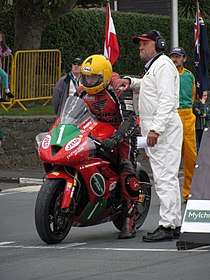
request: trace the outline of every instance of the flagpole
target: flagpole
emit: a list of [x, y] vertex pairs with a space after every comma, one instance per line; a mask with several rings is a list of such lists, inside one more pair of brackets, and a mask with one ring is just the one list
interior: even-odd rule
[[107, 38], [109, 31], [109, 26], [107, 25], [107, 21], [109, 21], [108, 14], [109, 7], [110, 5], [110, 1], [108, 0], [106, 0], [106, 18], [105, 31], [105, 35], [104, 50], [104, 54], [108, 59], [109, 57], [109, 38]]
[[199, 7], [199, 1], [196, 1], [196, 17], [197, 25], [198, 39], [198, 54], [200, 58], [200, 30], [199, 15], [199, 10], [200, 12]]
[[118, 9], [117, 7], [118, 3], [117, 5], [117, 0], [114, 0], [114, 11], [117, 11]]

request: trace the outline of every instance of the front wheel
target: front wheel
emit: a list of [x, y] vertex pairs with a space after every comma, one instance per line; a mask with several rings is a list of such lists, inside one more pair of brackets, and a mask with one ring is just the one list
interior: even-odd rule
[[74, 213], [74, 199], [69, 208], [65, 210], [61, 209], [61, 205], [65, 183], [65, 180], [61, 179], [47, 179], [42, 185], [37, 197], [35, 208], [35, 223], [37, 231], [41, 239], [45, 242], [49, 244], [59, 243], [66, 237], [70, 230], [73, 223]]

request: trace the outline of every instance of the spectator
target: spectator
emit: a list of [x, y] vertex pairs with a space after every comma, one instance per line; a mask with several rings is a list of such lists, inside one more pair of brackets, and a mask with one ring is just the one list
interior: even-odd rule
[[195, 121], [195, 115], [193, 114], [192, 107], [195, 97], [196, 92], [195, 79], [192, 73], [188, 69], [184, 68], [184, 64], [187, 59], [185, 49], [178, 47], [173, 49], [169, 55], [172, 60], [179, 71], [180, 81], [179, 103], [179, 107], [178, 112], [182, 121], [183, 127], [183, 137], [182, 152], [184, 177], [183, 188], [182, 187], [183, 194], [183, 198], [184, 202], [186, 202], [190, 193], [190, 189], [196, 161], [196, 144]]
[[68, 96], [72, 95], [76, 92], [78, 87], [81, 83], [80, 81], [81, 73], [80, 71], [83, 60], [81, 57], [77, 57], [73, 59], [72, 64], [72, 69], [69, 71], [67, 71], [67, 75], [65, 75], [58, 80], [60, 81], [57, 82], [53, 92], [52, 98], [52, 102], [54, 109], [55, 114], [59, 116]]
[[177, 111], [179, 104], [179, 77], [177, 69], [171, 60], [163, 53], [165, 46], [165, 40], [158, 31], [154, 30], [133, 38], [133, 44], [139, 44], [140, 58], [146, 62], [145, 69], [145, 74], [142, 79], [128, 77], [115, 81], [114, 88], [117, 89], [121, 86], [130, 87], [135, 93], [138, 88], [139, 94], [139, 111], [142, 135], [147, 137], [148, 148], [145, 149], [148, 156], [152, 169], [155, 189], [160, 200], [160, 217], [159, 226], [154, 232], [143, 235], [143, 241], [150, 242], [155, 242], [168, 240], [172, 240], [179, 237], [180, 233], [181, 217], [181, 203], [178, 174], [181, 157], [182, 133], [182, 126], [180, 118]]
[[[2, 68], [2, 57], [7, 56], [11, 54], [11, 50], [9, 48], [6, 44], [5, 41], [5, 37], [3, 33], [1, 31], [0, 33], [0, 75], [1, 81], [4, 87], [5, 91], [5, 95], [9, 97], [9, 98], [13, 98], [14, 96], [10, 91], [8, 83], [8, 75]], [[0, 95], [0, 102], [7, 102], [7, 100], [3, 98], [4, 97]]]
[[4, 134], [3, 136], [3, 131], [1, 127], [0, 128], [0, 148], [2, 145], [3, 138]]
[[208, 104], [206, 103], [208, 94], [207, 91], [203, 91], [203, 94], [202, 99], [195, 100], [193, 106], [193, 113], [195, 114], [196, 118], [196, 137], [197, 151], [198, 153], [201, 141], [204, 128], [206, 128], [210, 125], [208, 125], [208, 121], [210, 120], [210, 109]]
[[117, 93], [112, 86], [112, 81], [116, 79], [117, 74], [112, 72], [111, 62], [102, 55], [92, 55], [84, 60], [81, 70], [82, 74], [82, 86], [78, 88], [78, 95], [82, 98], [99, 121], [110, 123], [116, 128], [116, 132], [109, 138], [103, 140], [102, 145], [103, 148], [109, 151], [114, 149], [118, 151], [119, 172], [121, 184], [121, 196], [123, 207], [123, 226], [121, 231], [118, 236], [119, 239], [135, 238], [136, 232], [134, 225], [134, 221], [135, 207], [138, 200], [139, 183], [136, 177], [135, 170], [137, 151], [137, 136], [140, 132], [136, 121], [136, 117], [133, 106], [133, 93], [129, 90], [125, 91], [119, 90]]

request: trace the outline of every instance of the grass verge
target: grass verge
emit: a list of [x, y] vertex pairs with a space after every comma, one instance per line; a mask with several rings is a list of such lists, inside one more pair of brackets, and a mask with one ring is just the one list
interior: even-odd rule
[[52, 103], [50, 103], [46, 105], [41, 104], [44, 103], [39, 101], [36, 101], [32, 102], [23, 104], [27, 109], [27, 111], [23, 110], [18, 104], [13, 107], [8, 111], [5, 111], [0, 105], [0, 115], [3, 116], [26, 116], [45, 115], [55, 115], [53, 108], [51, 104]]

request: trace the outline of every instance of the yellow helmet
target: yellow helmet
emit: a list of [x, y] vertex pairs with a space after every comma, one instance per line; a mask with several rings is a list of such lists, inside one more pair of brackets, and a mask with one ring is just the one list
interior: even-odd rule
[[82, 64], [81, 68], [82, 78], [82, 84], [85, 90], [88, 94], [96, 94], [106, 88], [109, 84], [111, 80], [112, 76], [112, 67], [110, 62], [105, 56], [95, 54], [97, 55], [92, 55], [85, 59]]

